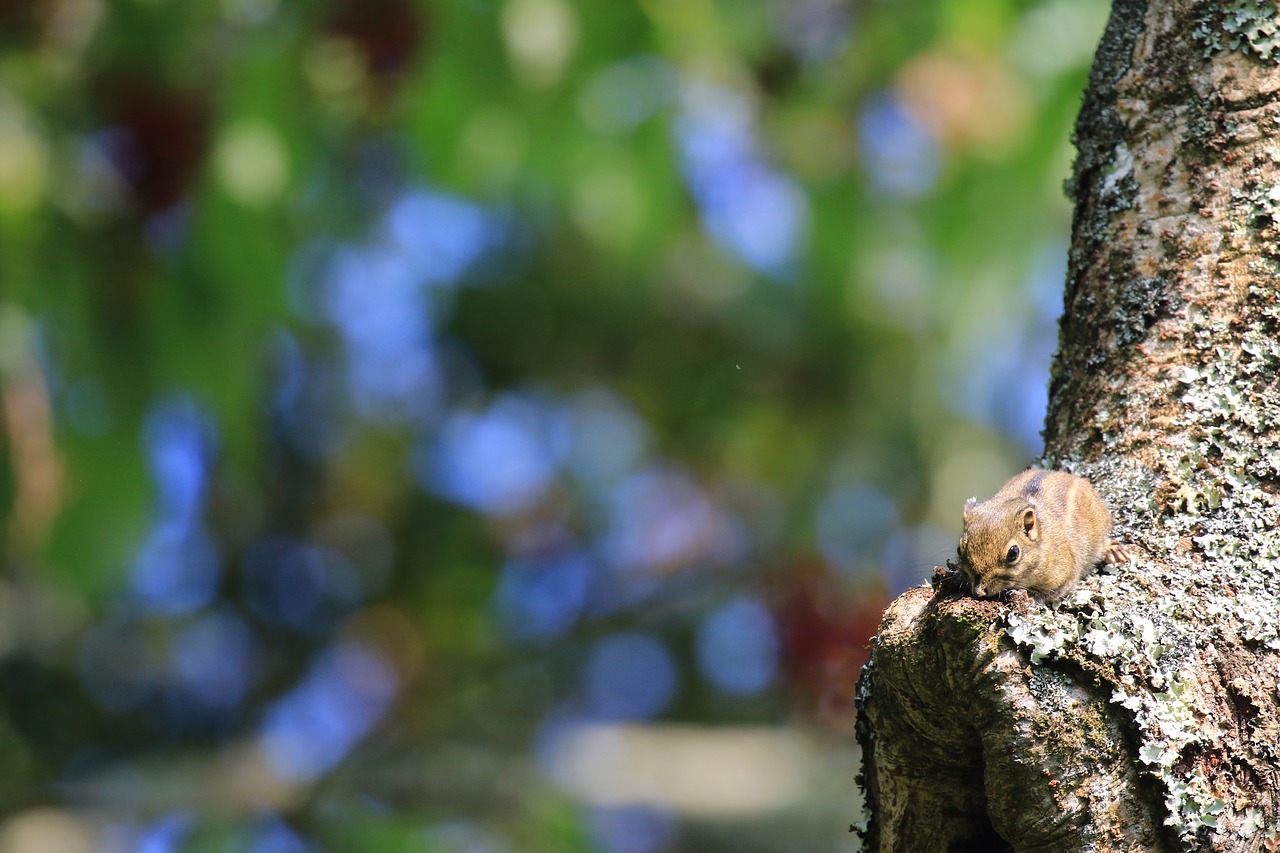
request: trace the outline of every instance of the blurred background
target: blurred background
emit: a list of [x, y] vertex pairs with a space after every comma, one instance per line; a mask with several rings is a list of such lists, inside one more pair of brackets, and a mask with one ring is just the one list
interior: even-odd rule
[[1104, 0], [656, 0], [592, 3], [564, 0], [4, 0], [0, 15], [0, 853], [107, 851], [444, 851], [448, 853], [853, 850], [860, 810], [853, 688], [883, 606], [953, 554], [963, 499], [987, 494], [1037, 455], [1069, 237], [1070, 131], [1107, 9]]

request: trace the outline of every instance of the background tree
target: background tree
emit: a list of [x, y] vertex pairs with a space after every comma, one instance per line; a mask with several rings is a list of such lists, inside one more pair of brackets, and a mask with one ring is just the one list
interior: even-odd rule
[[1064, 314], [1046, 424], [1045, 462], [1090, 476], [1111, 503], [1123, 538], [1137, 547], [1138, 562], [1090, 579], [1056, 611], [1017, 597], [1008, 605], [910, 590], [887, 611], [862, 688], [867, 780], [874, 808], [870, 844], [885, 850], [942, 850], [977, 844], [1040, 850], [1277, 849], [1280, 833], [1275, 737], [1280, 730], [1280, 545], [1276, 486], [1280, 468], [1280, 363], [1276, 211], [1276, 11], [1273, 7], [1119, 0], [1098, 49], [1076, 131], [1078, 154], [1072, 184], [1076, 205]]

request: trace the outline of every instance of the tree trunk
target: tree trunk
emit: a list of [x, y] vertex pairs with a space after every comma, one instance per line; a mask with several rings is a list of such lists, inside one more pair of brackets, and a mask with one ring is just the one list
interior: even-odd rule
[[1138, 559], [1089, 578], [1056, 609], [1018, 594], [998, 603], [921, 587], [905, 593], [887, 609], [859, 688], [868, 849], [889, 851], [1012, 850], [1280, 850], [1280, 386], [1280, 22], [1273, 0], [1116, 0], [1095, 60], [1076, 132], [1079, 152], [1071, 183], [1076, 209], [1060, 344], [1051, 385], [1044, 464], [1088, 476], [1111, 507], [1119, 538]]

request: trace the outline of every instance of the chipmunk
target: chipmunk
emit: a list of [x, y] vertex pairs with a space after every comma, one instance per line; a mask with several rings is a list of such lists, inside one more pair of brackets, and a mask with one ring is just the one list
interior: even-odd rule
[[965, 502], [963, 514], [964, 527], [958, 545], [959, 564], [976, 597], [992, 597], [1009, 589], [1026, 589], [1036, 600], [1055, 605], [1102, 561], [1114, 564], [1129, 560], [1125, 547], [1110, 541], [1111, 520], [1107, 508], [1088, 480], [1064, 472], [1029, 469], [1009, 479], [993, 497], [980, 503], [974, 497]]

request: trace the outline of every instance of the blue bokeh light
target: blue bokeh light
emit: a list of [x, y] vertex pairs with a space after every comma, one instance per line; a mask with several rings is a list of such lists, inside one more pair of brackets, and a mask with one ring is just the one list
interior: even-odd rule
[[190, 816], [180, 812], [163, 817], [139, 831], [131, 846], [135, 853], [177, 853], [184, 848], [192, 827], [192, 820]]
[[527, 510], [536, 503], [551, 483], [564, 448], [563, 419], [529, 397], [511, 394], [499, 398], [484, 412], [459, 412], [449, 418], [432, 444], [419, 455], [417, 470], [423, 486], [463, 505], [493, 515], [511, 515]]
[[991, 395], [995, 421], [1005, 433], [1017, 441], [1029, 456], [1037, 456], [1043, 452], [1043, 438], [1041, 432], [1045, 422], [1049, 399], [1048, 389], [1051, 361], [1057, 345], [1056, 338], [1046, 337], [1028, 340], [1020, 357], [1010, 371], [1011, 383], [999, 392]]
[[276, 379], [271, 401], [273, 414], [278, 417], [286, 417], [303, 407], [308, 378], [306, 359], [295, 335], [285, 327], [275, 327], [272, 337], [272, 348]]
[[638, 806], [593, 807], [588, 814], [587, 825], [593, 839], [601, 850], [611, 853], [650, 853], [670, 849], [676, 835], [677, 824], [674, 818], [669, 812], [650, 807]]
[[888, 195], [910, 198], [922, 196], [933, 188], [941, 172], [940, 152], [933, 138], [914, 116], [909, 113], [897, 99], [887, 92], [882, 92], [869, 99], [858, 116], [858, 127], [863, 165], [872, 186]]
[[[944, 364], [939, 376], [939, 394], [949, 407], [975, 421], [1000, 430], [1018, 442], [1031, 457], [1044, 451], [1041, 433], [1047, 411], [1049, 377], [1058, 339], [1056, 325], [1062, 310], [1062, 290], [1067, 268], [1067, 246], [1060, 241], [1040, 247], [1033, 257], [1023, 291], [1024, 303], [1010, 302], [1003, 313], [987, 318], [991, 328], [1023, 328], [1021, 334], [984, 334], [981, 329], [962, 344], [963, 355]], [[1016, 315], [1024, 318], [1021, 324], [1011, 321]]]
[[994, 388], [988, 388], [995, 423], [1018, 442], [1031, 456], [1039, 456], [1043, 451], [1043, 438], [1041, 434], [1047, 412], [1049, 379], [1053, 357], [1058, 344], [1057, 321], [1063, 310], [1063, 290], [1068, 264], [1068, 245], [1060, 241], [1041, 247], [1035, 256], [1025, 285], [1033, 306], [1033, 324], [1026, 329], [1020, 351], [1004, 373], [998, 374], [1000, 379], [1009, 378], [1010, 386], [998, 394]]
[[853, 11], [851, 5], [841, 0], [795, 0], [778, 7], [782, 25], [779, 31], [780, 38], [798, 58], [811, 63], [831, 62], [835, 57], [851, 40], [853, 33]]
[[734, 599], [711, 613], [702, 623], [696, 636], [696, 651], [699, 664], [706, 677], [721, 690], [734, 694], [755, 694], [767, 687], [775, 675], [778, 659], [778, 641], [772, 616], [762, 602], [753, 597], [743, 596]]
[[128, 150], [134, 145], [131, 136], [120, 126], [108, 126], [87, 134], [75, 150], [75, 180], [85, 191], [78, 201], [88, 213], [99, 216], [109, 216], [121, 213], [128, 207], [128, 182], [136, 178], [136, 167], [130, 170], [130, 160], [135, 159]]
[[175, 395], [153, 404], [143, 424], [143, 439], [157, 497], [156, 521], [135, 556], [131, 573], [131, 593], [144, 608], [160, 613], [175, 614], [188, 613], [207, 604], [216, 595], [221, 576], [220, 556], [214, 539], [205, 531], [202, 519], [216, 447], [216, 431], [209, 416], [187, 395]]
[[215, 541], [207, 532], [184, 521], [160, 520], [148, 535], [135, 558], [131, 575], [131, 590], [140, 604], [151, 611], [168, 614], [188, 613], [207, 605], [216, 596], [221, 577], [220, 555]]
[[180, 201], [146, 218], [143, 227], [143, 232], [147, 245], [156, 256], [165, 259], [172, 259], [182, 250], [189, 234], [193, 215], [193, 205], [188, 201]]
[[404, 194], [393, 203], [385, 216], [383, 228], [386, 239], [406, 261], [412, 274], [424, 284], [454, 286], [482, 256], [493, 249], [498, 241], [499, 233], [493, 220], [477, 205], [457, 197], [440, 193], [415, 190]]
[[602, 388], [592, 388], [578, 394], [570, 401], [570, 442], [565, 466], [575, 475], [591, 485], [607, 485], [634, 469], [648, 452], [649, 438], [647, 426], [627, 403], [610, 390]]
[[684, 174], [708, 230], [718, 241], [759, 272], [776, 275], [786, 274], [793, 265], [808, 235], [809, 213], [807, 197], [794, 181], [767, 163], [757, 150], [748, 101], [727, 88], [704, 82], [695, 82], [685, 86], [682, 112], [675, 129]]
[[152, 407], [145, 420], [143, 432], [148, 461], [156, 487], [160, 514], [163, 518], [180, 521], [191, 521], [201, 513], [208, 485], [209, 471], [215, 448], [216, 434], [210, 419], [188, 395], [177, 395], [161, 401]]
[[379, 652], [358, 643], [342, 643], [321, 654], [303, 681], [268, 708], [262, 726], [262, 745], [273, 769], [281, 778], [296, 781], [312, 781], [332, 769], [385, 715], [396, 693], [397, 683], [392, 666]]
[[857, 483], [837, 483], [819, 506], [815, 518], [815, 536], [820, 550], [827, 562], [847, 576], [878, 571], [882, 567], [884, 548], [899, 525], [899, 514], [896, 504], [886, 495], [868, 485]]
[[292, 446], [310, 458], [324, 459], [336, 453], [346, 440], [342, 420], [338, 416], [339, 400], [343, 399], [343, 378], [335, 366], [319, 359], [309, 359], [295, 336], [285, 329], [277, 329], [272, 340], [272, 354], [276, 381], [271, 396], [271, 414], [275, 425], [282, 430]]
[[494, 609], [507, 635], [516, 640], [548, 640], [563, 636], [574, 626], [583, 610], [594, 571], [591, 561], [584, 553], [574, 551], [549, 558], [519, 558], [508, 561], [503, 568], [494, 595]]
[[729, 529], [723, 516], [697, 483], [681, 472], [654, 468], [640, 471], [623, 479], [612, 491], [609, 528], [602, 544], [603, 552], [615, 568], [624, 571], [669, 569], [705, 560], [719, 560], [732, 545], [728, 539]]
[[1043, 449], [1041, 433], [1048, 404], [1048, 380], [1052, 358], [1056, 345], [1056, 337], [1044, 336], [1025, 336], [1023, 340], [997, 340], [993, 338], [974, 342], [964, 357], [944, 370], [940, 377], [940, 395], [953, 410], [979, 423], [998, 429], [1018, 441], [1031, 457]]
[[[474, 203], [449, 195], [416, 189], [401, 194], [391, 202], [374, 236], [362, 242], [335, 246], [327, 243], [312, 244], [300, 252], [291, 275], [290, 292], [295, 309], [311, 320], [325, 319], [340, 332], [344, 345], [347, 391], [359, 415], [389, 423], [428, 423], [441, 408], [445, 379], [437, 358], [435, 332], [442, 324], [449, 304], [444, 291], [463, 282], [469, 270], [500, 244], [503, 232], [496, 219]], [[311, 295], [311, 277], [318, 275], [322, 283], [318, 303]]]
[[890, 596], [896, 596], [914, 586], [926, 581], [933, 568], [944, 563], [946, 559], [955, 555], [956, 530], [923, 523], [913, 528], [908, 528], [897, 530], [884, 549], [883, 571]]
[[[1069, 245], [1065, 240], [1056, 240], [1042, 246], [1036, 251], [1025, 285], [1034, 305], [1036, 322], [1040, 331], [1053, 331], [1064, 309], [1064, 285], [1068, 271]], [[1056, 335], [1051, 335], [1052, 340], [1056, 343]]]
[[182, 629], [174, 638], [170, 651], [172, 668], [187, 692], [207, 707], [218, 709], [236, 707], [242, 702], [253, 682], [260, 649], [248, 625], [236, 614], [228, 610], [219, 610], [202, 616]]
[[342, 334], [345, 350], [348, 391], [359, 414], [372, 419], [394, 421], [421, 421], [433, 415], [441, 395], [440, 379], [431, 344], [432, 336], [430, 307], [423, 294], [423, 279], [403, 255], [382, 246], [347, 246], [335, 254], [326, 283], [324, 303], [327, 318]]
[[365, 594], [359, 573], [348, 560], [330, 550], [288, 537], [272, 536], [259, 540], [247, 549], [243, 558], [242, 573], [247, 604], [253, 613], [268, 623], [306, 633], [323, 633], [363, 600]]
[[675, 697], [678, 686], [678, 674], [675, 661], [667, 647], [654, 637], [642, 633], [620, 632], [598, 641], [591, 653], [584, 670], [584, 691], [591, 710], [600, 717], [608, 719], [641, 720], [655, 717], [668, 707]]

